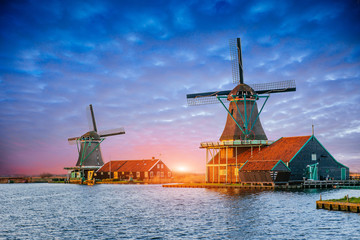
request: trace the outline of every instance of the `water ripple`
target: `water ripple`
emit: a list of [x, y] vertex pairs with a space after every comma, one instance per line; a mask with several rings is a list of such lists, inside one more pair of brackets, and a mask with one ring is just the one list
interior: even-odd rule
[[353, 213], [319, 210], [315, 210], [315, 202], [321, 193], [324, 199], [329, 198], [340, 198], [347, 194], [354, 196], [360, 196], [360, 191], [339, 189], [335, 190], [271, 191], [245, 191], [237, 189], [191, 189], [163, 188], [159, 185], [101, 185], [89, 186], [54, 184], [2, 184], [0, 188], [0, 239], [311, 239], [360, 239], [359, 222], [359, 214]]

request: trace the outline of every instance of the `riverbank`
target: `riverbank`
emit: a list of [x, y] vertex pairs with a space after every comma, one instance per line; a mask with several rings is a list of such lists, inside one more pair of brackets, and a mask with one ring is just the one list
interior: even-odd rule
[[300, 189], [303, 187], [300, 185], [283, 185], [263, 184], [232, 184], [212, 183], [178, 183], [174, 184], [166, 184], [162, 185], [162, 187], [171, 188], [232, 188], [251, 189]]

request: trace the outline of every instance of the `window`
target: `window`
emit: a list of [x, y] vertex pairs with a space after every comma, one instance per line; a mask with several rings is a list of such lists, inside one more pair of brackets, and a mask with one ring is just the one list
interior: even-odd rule
[[94, 176], [97, 176], [97, 173], [94, 173]]
[[312, 160], [315, 161], [317, 160], [316, 152], [315, 154], [314, 152], [311, 156]]
[[164, 168], [164, 164], [161, 164], [161, 168], [163, 169]]
[[160, 174], [162, 173], [158, 172], [157, 173], [157, 177], [160, 177]]
[[144, 177], [147, 178], [148, 178], [148, 172], [144, 172]]
[[160, 167], [159, 163], [157, 166], [158, 170]]
[[140, 172], [136, 172], [136, 177], [139, 178], [140, 178]]
[[150, 177], [153, 177], [154, 175], [152, 171], [150, 173]]
[[168, 176], [170, 179], [171, 176], [171, 172], [168, 172]]
[[161, 172], [161, 176], [163, 179], [164, 176], [164, 172]]
[[103, 175], [103, 172], [101, 172], [101, 175]]
[[224, 170], [220, 170], [220, 175], [227, 175], [226, 169]]
[[239, 168], [235, 168], [234, 171], [234, 175], [237, 176], [238, 176]]

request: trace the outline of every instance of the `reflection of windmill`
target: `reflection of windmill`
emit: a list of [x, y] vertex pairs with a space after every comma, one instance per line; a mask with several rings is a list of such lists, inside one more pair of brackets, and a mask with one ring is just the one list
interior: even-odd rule
[[70, 170], [75, 170], [76, 174], [72, 174], [72, 178], [85, 177], [89, 170], [96, 170], [100, 168], [104, 164], [100, 148], [100, 144], [105, 140], [105, 137], [116, 135], [125, 134], [124, 128], [119, 128], [105, 131], [101, 132], [98, 132], [95, 120], [93, 109], [91, 103], [89, 106], [89, 111], [92, 124], [91, 123], [90, 131], [86, 133], [79, 137], [68, 138], [69, 143], [73, 143], [76, 142], [78, 150], [79, 155], [75, 168], [64, 168]]
[[[233, 90], [208, 92], [201, 93], [189, 94], [187, 96], [188, 105], [195, 105], [208, 104], [220, 102], [224, 107], [228, 113], [226, 124], [223, 132], [220, 138], [221, 141], [226, 140], [267, 140], [267, 137], [262, 127], [259, 116], [271, 93], [287, 92], [292, 91], [296, 91], [295, 81], [291, 80], [278, 82], [248, 85], [244, 83], [242, 58], [240, 38], [230, 40], [230, 51], [232, 63], [232, 68], [233, 82], [238, 85]], [[260, 98], [265, 98], [259, 113], [257, 106], [257, 102]], [[224, 102], [229, 102], [229, 109], [225, 106]]]

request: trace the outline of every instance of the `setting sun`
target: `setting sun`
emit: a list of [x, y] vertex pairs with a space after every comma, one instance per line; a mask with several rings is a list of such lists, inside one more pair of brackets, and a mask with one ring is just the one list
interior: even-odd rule
[[188, 168], [184, 166], [180, 166], [175, 169], [179, 172], [187, 172], [188, 170]]

